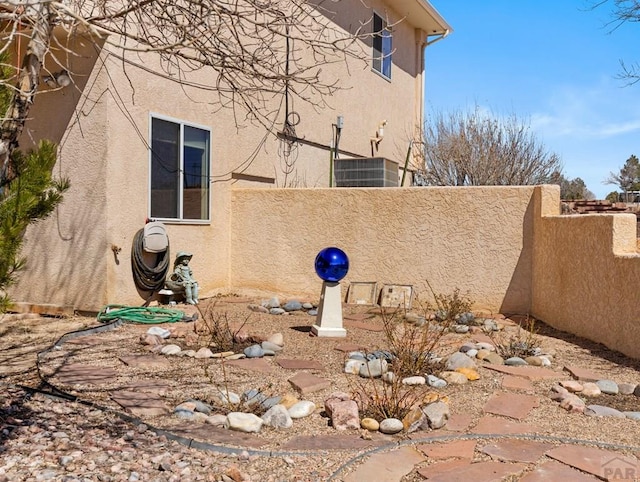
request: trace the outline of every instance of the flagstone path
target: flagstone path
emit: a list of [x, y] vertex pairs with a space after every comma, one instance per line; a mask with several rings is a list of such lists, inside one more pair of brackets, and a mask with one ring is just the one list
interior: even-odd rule
[[[640, 477], [640, 447], [623, 450], [602, 444], [536, 435], [540, 431], [528, 417], [544, 395], [535, 394], [532, 381], [551, 378], [561, 379], [565, 374], [547, 368], [490, 366], [480, 368], [502, 377], [500, 387], [486, 400], [480, 416], [453, 414], [444, 429], [431, 432], [414, 432], [405, 441], [374, 432], [367, 441], [355, 433], [338, 433], [331, 435], [296, 437], [279, 447], [280, 453], [298, 453], [336, 450], [353, 452], [352, 459], [336, 469], [329, 479], [344, 482], [374, 481], [397, 482], [414, 470], [428, 482], [479, 482], [498, 481], [507, 476], [517, 477], [523, 482], [556, 481], [632, 480]], [[190, 446], [220, 450], [226, 447], [241, 447], [257, 455], [275, 455], [279, 453], [262, 449], [266, 442], [250, 435], [209, 426], [195, 424], [173, 429], [171, 434], [193, 442]], [[172, 410], [161, 398], [166, 386], [156, 381], [141, 380], [110, 391], [111, 398], [136, 417], [166, 414]], [[54, 377], [63, 384], [96, 386], [113, 383], [117, 376], [117, 367], [68, 363], [62, 365]], [[326, 388], [331, 384], [320, 376], [301, 371], [287, 379], [302, 394]], [[246, 359], [227, 362], [230, 367], [263, 373], [272, 370], [273, 366], [264, 359]], [[276, 363], [282, 368], [293, 371], [308, 368], [318, 371], [325, 370], [319, 361], [277, 358]], [[120, 357], [119, 362], [132, 366], [163, 366], [168, 362], [166, 358], [154, 356]], [[576, 379], [590, 380], [598, 376], [579, 367], [570, 367], [566, 370]], [[361, 348], [356, 344], [344, 344], [336, 348], [345, 352]], [[73, 344], [96, 342], [97, 337], [71, 340]], [[366, 320], [350, 320], [350, 323], [369, 324]]]

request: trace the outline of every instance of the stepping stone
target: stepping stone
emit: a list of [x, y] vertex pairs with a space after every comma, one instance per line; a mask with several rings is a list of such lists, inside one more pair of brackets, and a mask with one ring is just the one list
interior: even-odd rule
[[466, 467], [471, 463], [469, 459], [455, 459], [447, 461], [435, 463], [419, 469], [418, 468], [417, 473], [426, 479], [431, 480], [438, 477], [445, 476], [450, 473], [454, 473], [459, 470]]
[[502, 435], [517, 434], [538, 433], [542, 430], [537, 426], [531, 424], [512, 421], [501, 418], [489, 416], [483, 416], [479, 421], [475, 428], [470, 432], [478, 434], [495, 434]]
[[418, 445], [416, 448], [425, 454], [428, 458], [439, 459], [456, 457], [461, 458], [472, 459], [474, 456], [476, 444], [476, 440], [461, 440], [450, 442]]
[[375, 440], [365, 440], [358, 436], [340, 435], [317, 435], [302, 436], [294, 437], [281, 447], [285, 450], [357, 450], [380, 446], [388, 443], [388, 438], [380, 434], [371, 434]]
[[293, 359], [285, 359], [277, 358], [276, 363], [285, 369], [293, 369], [297, 370], [301, 369], [324, 370], [324, 367], [319, 362], [315, 360]]
[[343, 316], [344, 321], [345, 320], [354, 321], [362, 321], [373, 318], [376, 315], [369, 313], [355, 313], [353, 314], [347, 314]]
[[520, 479], [520, 482], [547, 482], [552, 481], [575, 482], [593, 482], [600, 480], [590, 475], [585, 474], [568, 466], [555, 461], [551, 461], [538, 466], [537, 468]]
[[342, 343], [334, 348], [335, 350], [340, 351], [344, 353], [348, 353], [354, 351], [359, 351], [365, 349], [365, 346], [359, 344], [349, 343]]
[[415, 465], [424, 461], [425, 457], [411, 446], [406, 446], [390, 452], [377, 453], [371, 456], [355, 470], [347, 475], [343, 480], [346, 482], [354, 482], [371, 481], [400, 482], [401, 479], [412, 471]]
[[502, 382], [502, 387], [506, 389], [510, 389], [531, 391], [535, 389], [532, 383], [529, 379], [517, 376], [509, 375], [504, 375]]
[[136, 368], [168, 368], [172, 366], [170, 360], [163, 356], [145, 355], [138, 355], [136, 356], [128, 356], [120, 357], [119, 359], [128, 366]]
[[587, 369], [575, 366], [565, 366], [564, 370], [568, 372], [576, 379], [581, 381], [590, 382], [595, 382], [599, 380], [606, 379], [608, 378], [607, 375], [597, 373]]
[[513, 366], [489, 364], [481, 365], [484, 368], [511, 375], [524, 377], [533, 381], [544, 379], [556, 379], [563, 378], [562, 374], [547, 368], [530, 366]]
[[467, 430], [473, 420], [472, 416], [468, 414], [452, 414], [449, 418], [445, 427], [448, 430], [456, 432], [462, 432]]
[[195, 440], [190, 442], [189, 447], [193, 449], [208, 449], [202, 444], [198, 444], [198, 440], [211, 444], [217, 444], [232, 445], [244, 448], [259, 448], [267, 444], [267, 440], [257, 438], [254, 434], [245, 433], [226, 429], [207, 424], [188, 423], [178, 428], [171, 428], [171, 432], [182, 437]]
[[524, 464], [515, 464], [491, 461], [487, 462], [481, 462], [469, 464], [465, 466], [459, 467], [453, 471], [451, 470], [439, 475], [427, 477], [430, 482], [443, 482], [498, 481], [509, 475], [514, 475], [523, 471], [527, 466]]
[[125, 409], [137, 416], [158, 416], [170, 413], [170, 409], [161, 398], [154, 394], [148, 392], [119, 390], [110, 393], [111, 398]]
[[223, 362], [227, 366], [235, 367], [251, 371], [256, 371], [262, 373], [270, 373], [273, 369], [272, 365], [264, 358], [244, 358], [246, 359], [232, 360], [224, 360]]
[[88, 335], [86, 336], [79, 336], [65, 341], [64, 344], [79, 345], [83, 345], [94, 346], [101, 345], [105, 343], [105, 338], [95, 335]]
[[306, 394], [322, 390], [330, 387], [332, 383], [328, 380], [305, 372], [300, 372], [288, 380], [293, 386], [293, 387], [302, 394]]
[[381, 323], [373, 321], [365, 322], [367, 321], [363, 321], [344, 319], [344, 326], [348, 328], [354, 328], [361, 329], [374, 332], [381, 332], [385, 329]]
[[137, 380], [123, 386], [122, 387], [123, 390], [141, 391], [144, 392], [154, 393], [158, 395], [164, 395], [170, 387], [169, 384], [156, 380]]
[[524, 419], [530, 412], [534, 408], [539, 406], [539, 400], [536, 396], [514, 393], [500, 393], [496, 392], [487, 402], [483, 408], [484, 412], [508, 417], [520, 420]]
[[589, 473], [606, 480], [633, 480], [640, 477], [640, 465], [635, 457], [625, 456], [620, 453], [608, 450], [574, 445], [562, 445], [551, 450], [546, 453], [547, 456], [583, 471]]
[[552, 444], [528, 440], [509, 439], [511, 440], [501, 440], [495, 443], [484, 446], [481, 451], [495, 460], [513, 462], [534, 463], [544, 455], [544, 453], [554, 447]]
[[56, 375], [60, 382], [68, 385], [83, 384], [107, 384], [116, 382], [117, 372], [114, 368], [77, 364], [62, 365]]

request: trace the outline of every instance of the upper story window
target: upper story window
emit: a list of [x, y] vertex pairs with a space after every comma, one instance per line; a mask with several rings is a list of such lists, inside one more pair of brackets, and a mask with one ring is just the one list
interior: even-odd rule
[[151, 115], [151, 119], [150, 190], [150, 217], [162, 220], [197, 221], [210, 221], [210, 146], [211, 134], [209, 129], [175, 120]]
[[391, 31], [386, 21], [375, 12], [373, 15], [373, 69], [385, 77], [391, 79], [392, 52], [392, 36]]

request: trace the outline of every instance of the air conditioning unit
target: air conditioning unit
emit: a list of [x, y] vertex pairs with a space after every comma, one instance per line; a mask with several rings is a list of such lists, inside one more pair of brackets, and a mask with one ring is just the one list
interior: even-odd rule
[[375, 157], [373, 158], [339, 158], [334, 161], [334, 170], [336, 185], [338, 187], [398, 187], [399, 183], [399, 172], [398, 163], [381, 157]]

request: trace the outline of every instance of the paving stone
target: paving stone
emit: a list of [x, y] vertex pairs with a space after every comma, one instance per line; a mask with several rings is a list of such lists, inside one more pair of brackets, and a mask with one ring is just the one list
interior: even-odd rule
[[147, 392], [135, 391], [119, 390], [110, 393], [111, 398], [125, 409], [137, 416], [154, 416], [163, 415], [170, 412], [169, 408], [161, 398], [155, 394]]
[[340, 351], [344, 353], [348, 353], [354, 351], [359, 351], [364, 349], [366, 347], [363, 345], [352, 343], [342, 343], [334, 348], [335, 350]]
[[608, 376], [581, 367], [575, 366], [565, 366], [563, 369], [568, 372], [576, 379], [582, 381], [591, 382], [595, 382], [602, 379], [606, 379]]
[[547, 456], [583, 471], [589, 473], [606, 480], [632, 480], [636, 478], [640, 478], [640, 465], [635, 457], [626, 456], [609, 450], [573, 445], [565, 445], [554, 448], [546, 453]]
[[375, 315], [370, 313], [355, 313], [351, 314], [347, 314], [343, 315], [343, 320], [356, 321], [362, 321], [370, 319], [375, 317]]
[[372, 440], [366, 440], [357, 435], [350, 436], [348, 435], [335, 435], [301, 436], [295, 437], [283, 445], [281, 449], [288, 450], [338, 450], [363, 449], [380, 446], [389, 443], [390, 438], [385, 435], [372, 433]]
[[169, 384], [159, 380], [135, 380], [121, 387], [124, 390], [128, 390], [154, 393], [158, 395], [163, 395], [167, 392], [170, 387]]
[[449, 461], [440, 462], [417, 469], [418, 474], [424, 478], [430, 480], [464, 468], [470, 465], [470, 459], [454, 459]]
[[541, 429], [537, 426], [532, 424], [517, 422], [497, 417], [485, 416], [480, 418], [477, 425], [471, 432], [478, 434], [500, 434], [504, 435], [509, 434], [516, 434], [539, 433]]
[[491, 413], [496, 415], [500, 415], [521, 420], [525, 418], [533, 408], [539, 406], [539, 400], [537, 396], [515, 393], [500, 393], [496, 392], [487, 402], [483, 408], [484, 413]]
[[506, 389], [523, 390], [527, 391], [531, 391], [535, 388], [532, 383], [529, 379], [518, 376], [508, 375], [504, 375], [502, 382], [502, 387]]
[[70, 385], [77, 384], [106, 384], [116, 382], [117, 371], [113, 368], [79, 364], [69, 364], [61, 367], [56, 374], [61, 383]]
[[332, 385], [329, 380], [304, 372], [300, 372], [288, 380], [293, 386], [297, 390], [302, 394], [307, 394], [328, 388]]
[[105, 342], [105, 338], [98, 335], [88, 335], [86, 336], [79, 336], [65, 341], [64, 343], [65, 345], [69, 344], [74, 345], [83, 345], [92, 346], [103, 345]]
[[545, 452], [553, 448], [552, 444], [528, 440], [508, 439], [503, 439], [491, 444], [484, 446], [481, 451], [495, 460], [504, 461], [530, 463], [534, 463], [543, 456]]
[[481, 482], [498, 482], [507, 476], [517, 474], [523, 471], [527, 466], [524, 464], [518, 464], [490, 461], [488, 462], [482, 462], [474, 463], [451, 470], [439, 475], [427, 477], [430, 482], [467, 482], [472, 481]]
[[473, 420], [472, 416], [468, 414], [452, 414], [449, 418], [446, 425], [446, 429], [451, 431], [458, 432], [462, 432], [467, 430]]
[[490, 364], [480, 365], [484, 368], [511, 375], [520, 376], [533, 381], [544, 379], [556, 379], [563, 378], [563, 375], [550, 369], [542, 367], [526, 366], [513, 366]]
[[119, 358], [122, 362], [129, 366], [137, 368], [169, 368], [171, 365], [171, 361], [164, 356], [150, 355], [137, 355], [135, 356], [124, 356]]
[[251, 371], [256, 371], [262, 373], [270, 373], [273, 369], [272, 365], [264, 358], [243, 358], [245, 359], [233, 360], [225, 360], [224, 362], [226, 366], [235, 367]]
[[528, 473], [520, 479], [520, 482], [548, 482], [552, 481], [573, 482], [592, 482], [600, 480], [592, 476], [585, 474], [568, 466], [555, 461], [550, 461], [539, 466], [534, 470]]
[[409, 446], [405, 446], [391, 452], [387, 452], [377, 453], [371, 456], [361, 465], [343, 479], [346, 482], [360, 482], [368, 480], [375, 480], [389, 482], [399, 481], [406, 475], [412, 471], [415, 465], [424, 461], [425, 457], [414, 448]]
[[474, 455], [476, 444], [476, 440], [459, 440], [457, 441], [439, 443], [418, 445], [416, 448], [425, 454], [427, 457], [435, 459], [441, 459], [454, 457], [472, 459]]
[[361, 329], [374, 332], [381, 332], [384, 330], [384, 326], [380, 323], [373, 320], [368, 321], [364, 321], [344, 319], [344, 326], [348, 328], [354, 328]]
[[305, 369], [320, 370], [324, 370], [324, 366], [316, 360], [292, 359], [287, 359], [277, 358], [276, 363], [285, 369]]

